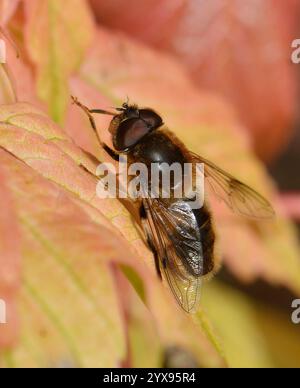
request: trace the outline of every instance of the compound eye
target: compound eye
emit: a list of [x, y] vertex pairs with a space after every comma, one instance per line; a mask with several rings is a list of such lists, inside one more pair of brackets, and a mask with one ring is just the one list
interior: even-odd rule
[[163, 123], [162, 119], [157, 113], [150, 109], [141, 109], [140, 108], [139, 113], [140, 118], [144, 120], [148, 125], [150, 127], [153, 129], [157, 128], [163, 125]]
[[129, 148], [136, 144], [143, 137], [152, 129], [148, 126], [146, 122], [139, 118], [131, 118], [125, 120], [121, 122], [118, 128], [117, 133], [114, 140], [114, 146], [116, 150], [121, 151]]

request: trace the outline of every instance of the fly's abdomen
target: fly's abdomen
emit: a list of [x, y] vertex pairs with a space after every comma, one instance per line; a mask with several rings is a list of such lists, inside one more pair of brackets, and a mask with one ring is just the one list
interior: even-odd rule
[[187, 199], [177, 199], [169, 206], [168, 211], [170, 215], [170, 226], [167, 221], [164, 226], [166, 229], [177, 256], [179, 257], [187, 272], [191, 275], [198, 277], [206, 275], [212, 271], [214, 266], [214, 249], [215, 235], [210, 214], [206, 207], [199, 208], [195, 208], [195, 201]]
[[214, 266], [214, 255], [215, 237], [215, 233], [213, 227], [211, 215], [205, 206], [201, 208], [193, 210], [197, 221], [198, 228], [199, 228], [200, 240], [202, 247], [203, 259], [202, 276], [209, 274], [213, 270]]

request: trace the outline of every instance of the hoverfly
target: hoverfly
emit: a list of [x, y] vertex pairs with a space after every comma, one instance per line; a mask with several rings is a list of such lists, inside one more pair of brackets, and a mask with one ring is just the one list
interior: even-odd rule
[[[120, 154], [126, 154], [131, 162], [141, 162], [149, 166], [153, 163], [166, 163], [170, 165], [174, 163], [204, 163], [204, 177], [215, 194], [225, 202], [232, 211], [248, 217], [263, 218], [270, 218], [275, 214], [269, 202], [254, 190], [206, 159], [189, 151], [172, 132], [165, 128], [163, 121], [159, 114], [149, 108], [140, 108], [136, 105], [131, 105], [127, 102], [113, 112], [100, 109], [90, 109], [79, 102], [76, 98], [72, 97], [74, 102], [87, 114], [100, 144], [104, 149], [117, 162]], [[145, 239], [154, 256], [156, 270], [160, 278], [164, 278], [168, 283], [179, 305], [187, 312], [196, 312], [199, 306], [201, 279], [212, 272], [215, 266], [215, 235], [212, 216], [207, 204], [196, 209], [191, 206], [192, 198], [172, 198], [168, 199], [147, 197], [139, 200], [139, 215]], [[101, 141], [93, 117], [94, 113], [113, 115], [109, 128], [112, 137], [113, 149]]]

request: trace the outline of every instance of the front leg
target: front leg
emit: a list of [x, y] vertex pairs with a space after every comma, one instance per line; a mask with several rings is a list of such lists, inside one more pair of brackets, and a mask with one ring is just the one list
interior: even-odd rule
[[159, 258], [159, 254], [156, 248], [153, 235], [149, 227], [146, 210], [144, 205], [143, 202], [140, 206], [139, 211], [139, 215], [141, 219], [143, 228], [145, 234], [146, 240], [146, 242], [148, 246], [152, 252], [154, 257], [154, 261], [157, 274], [160, 280], [162, 280], [162, 276], [160, 268]]
[[93, 130], [101, 147], [108, 153], [110, 157], [117, 161], [119, 161], [119, 154], [102, 141], [97, 130], [96, 124], [94, 119], [92, 115], [94, 113], [99, 113], [113, 115], [113, 113], [98, 109], [90, 109], [81, 103], [76, 97], [72, 96], [71, 96], [73, 103], [80, 107], [85, 113], [88, 117]]

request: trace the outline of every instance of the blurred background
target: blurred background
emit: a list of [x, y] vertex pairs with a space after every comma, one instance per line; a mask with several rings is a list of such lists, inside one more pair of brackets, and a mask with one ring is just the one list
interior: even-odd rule
[[[249, 133], [254, 151], [267, 167], [278, 188], [283, 206], [298, 228], [298, 234], [300, 238], [300, 175], [298, 171], [300, 164], [300, 103], [299, 96], [300, 64], [294, 64], [291, 59], [292, 41], [300, 36], [300, 2], [296, 0], [286, 1], [279, 0], [263, 1], [213, 0], [209, 1], [197, 0], [186, 0], [164, 1], [148, 0], [141, 2], [137, 0], [130, 1], [130, 13], [127, 8], [129, 2], [121, 0], [106, 1], [90, 0], [99, 23], [115, 30], [124, 32], [133, 38], [160, 50], [170, 53], [183, 63], [197, 87], [220, 94], [233, 105], [241, 121]], [[246, 295], [255, 301], [260, 300], [259, 308], [270, 308], [269, 322], [265, 322], [258, 314], [258, 321], [262, 321], [263, 332], [273, 327], [274, 332], [277, 323], [289, 314], [291, 301], [297, 297], [283, 288], [275, 288], [262, 281], [257, 281], [249, 286], [242, 285], [223, 267], [217, 278]], [[277, 332], [279, 347], [274, 354], [274, 358], [282, 365], [300, 366], [300, 354], [296, 349], [299, 343], [300, 337], [295, 337], [297, 344], [294, 349], [298, 355], [292, 362], [288, 355], [283, 356], [280, 349], [284, 341]], [[293, 327], [286, 321], [285, 329], [299, 335], [300, 328]], [[291, 351], [294, 346], [291, 339]]]
[[[70, 105], [68, 98], [71, 92], [90, 105], [97, 104], [101, 107], [119, 103], [128, 95], [136, 102], [153, 106], [163, 114], [172, 129], [200, 153], [204, 150], [210, 158], [227, 167], [272, 198], [278, 215], [278, 224], [275, 228], [249, 224], [245, 221], [233, 220], [228, 221], [221, 211], [217, 216], [220, 226], [222, 259], [225, 263], [215, 278], [206, 284], [203, 291], [203, 310], [208, 315], [217, 349], [221, 348], [229, 365], [235, 367], [300, 367], [300, 326], [291, 322], [292, 301], [300, 296], [300, 264], [299, 249], [300, 227], [300, 98], [299, 90], [300, 64], [292, 63], [292, 42], [300, 36], [300, 0], [294, 0], [93, 0], [87, 1], [67, 0], [64, 5], [54, 0], [28, 1], [2, 1], [2, 24], [19, 47], [21, 60], [17, 60], [12, 49], [8, 66], [16, 85], [18, 100], [30, 102], [47, 112], [53, 120], [59, 123], [78, 145], [95, 155], [96, 140], [83, 134], [82, 127], [88, 132], [88, 123]], [[199, 365], [189, 350], [177, 346], [165, 348], [159, 362], [146, 356], [141, 348], [151, 341], [144, 329], [146, 313], [140, 307], [129, 310], [136, 319], [134, 327], [138, 333], [134, 340], [131, 362], [127, 360], [123, 366], [192, 366]], [[57, 74], [43, 83], [43, 75], [49, 76], [49, 43], [51, 27], [48, 11], [52, 6], [54, 19], [53, 35], [58, 43], [62, 34], [75, 30], [72, 39], [63, 38], [55, 54]], [[65, 65], [67, 57], [73, 62], [72, 50], [76, 51], [81, 44], [82, 53], [74, 62], [74, 66]], [[58, 80], [60, 86], [49, 91], [49, 84]], [[108, 124], [99, 117], [99, 126], [103, 127]], [[2, 103], [8, 102], [2, 92]], [[130, 303], [139, 303], [132, 297]]]

